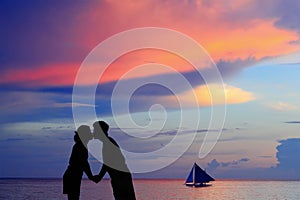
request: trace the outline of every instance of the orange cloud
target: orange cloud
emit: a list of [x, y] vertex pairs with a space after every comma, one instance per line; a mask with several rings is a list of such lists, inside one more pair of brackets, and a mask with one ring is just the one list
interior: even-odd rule
[[289, 44], [289, 42], [297, 39], [298, 37], [296, 33], [291, 31], [280, 29], [274, 27], [274, 20], [264, 21], [266, 20], [255, 20], [250, 23], [248, 28], [238, 27], [230, 29], [226, 29], [222, 30], [219, 34], [206, 39], [206, 48], [212, 55], [216, 59], [222, 59], [222, 58], [231, 60], [240, 58], [244, 59], [250, 56], [256, 57], [256, 59], [260, 59], [267, 56], [275, 56], [295, 51], [300, 48], [298, 46]]
[[[253, 94], [236, 87], [228, 85], [224, 85], [224, 88], [222, 85], [210, 84], [212, 85], [205, 86], [205, 85], [195, 88], [195, 90], [198, 100], [199, 105], [204, 106], [208, 106], [222, 104], [226, 103], [227, 104], [234, 104], [245, 103], [254, 100], [255, 98]], [[188, 91], [185, 95], [188, 97], [189, 93]]]
[[226, 104], [236, 104], [245, 103], [250, 101], [255, 100], [255, 95], [250, 92], [248, 92], [236, 87], [228, 85], [208, 84], [209, 85], [204, 85], [196, 87], [192, 90], [187, 91], [177, 96], [178, 97], [172, 96], [164, 97], [165, 101], [173, 102], [177, 101], [181, 103], [181, 106], [188, 107], [195, 107], [199, 105], [202, 106], [208, 106]]

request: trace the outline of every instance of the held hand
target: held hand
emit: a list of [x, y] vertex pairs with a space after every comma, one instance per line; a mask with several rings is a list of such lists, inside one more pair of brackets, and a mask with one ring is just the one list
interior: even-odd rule
[[93, 180], [95, 183], [99, 183], [101, 181], [101, 177], [99, 175], [95, 175], [94, 177], [93, 175]]
[[96, 183], [98, 183], [102, 180], [101, 179], [99, 175], [94, 176], [90, 177], [90, 180]]
[[90, 180], [96, 183], [97, 183], [100, 181], [97, 182], [96, 177], [97, 176], [92, 176], [88, 178], [90, 179]]

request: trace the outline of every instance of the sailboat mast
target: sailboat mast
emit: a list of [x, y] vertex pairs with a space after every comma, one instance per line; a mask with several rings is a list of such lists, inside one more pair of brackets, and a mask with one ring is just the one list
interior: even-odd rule
[[196, 181], [195, 183], [196, 177], [196, 163], [194, 163], [193, 170], [193, 185], [195, 185]]

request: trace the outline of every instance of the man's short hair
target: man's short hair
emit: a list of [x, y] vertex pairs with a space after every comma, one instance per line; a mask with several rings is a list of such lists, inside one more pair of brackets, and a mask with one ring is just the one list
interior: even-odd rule
[[97, 121], [94, 123], [94, 127], [95, 125], [98, 126], [99, 125], [102, 130], [106, 136], [107, 135], [108, 135], [109, 126], [106, 122], [102, 121]]

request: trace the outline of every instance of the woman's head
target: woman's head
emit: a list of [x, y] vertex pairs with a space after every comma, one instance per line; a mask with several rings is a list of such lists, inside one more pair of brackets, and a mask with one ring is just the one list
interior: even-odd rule
[[105, 135], [107, 138], [108, 134], [109, 126], [106, 122], [102, 121], [96, 121], [93, 125], [94, 129], [93, 133], [95, 138], [98, 139], [102, 140]]

